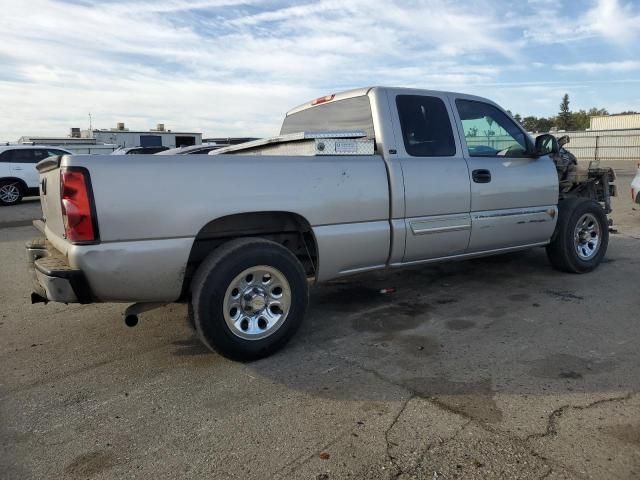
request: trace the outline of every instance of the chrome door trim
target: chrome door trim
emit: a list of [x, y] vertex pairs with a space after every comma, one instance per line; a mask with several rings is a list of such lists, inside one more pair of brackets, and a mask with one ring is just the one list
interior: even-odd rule
[[557, 214], [557, 208], [554, 206], [546, 206], [542, 207], [536, 207], [522, 208], [476, 212], [472, 212], [471, 216], [473, 220], [479, 220], [484, 219], [506, 217], [513, 216], [526, 215], [541, 214], [546, 213], [552, 220]]
[[412, 232], [416, 235], [421, 235], [426, 234], [447, 232], [467, 230], [470, 230], [470, 225], [457, 225], [438, 227], [421, 227], [419, 226], [427, 222], [415, 222], [411, 224]]
[[471, 229], [471, 219], [469, 214], [455, 214], [453, 215], [448, 215], [438, 216], [409, 220], [411, 230], [414, 235], [419, 235], [469, 230]]

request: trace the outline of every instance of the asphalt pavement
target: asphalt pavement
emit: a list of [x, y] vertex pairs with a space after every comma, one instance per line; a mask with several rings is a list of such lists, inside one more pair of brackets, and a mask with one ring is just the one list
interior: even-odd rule
[[[490, 258], [363, 275], [314, 288], [307, 319], [299, 333], [284, 350], [270, 358], [246, 364], [229, 361], [204, 349], [187, 326], [185, 306], [171, 305], [141, 315], [140, 325], [128, 329], [121, 318], [125, 305], [30, 305], [23, 244], [36, 233], [32, 227], [12, 224], [40, 216], [38, 201], [0, 210], [0, 475], [2, 479], [117, 478], [360, 479], [547, 478], [640, 479], [640, 300], [640, 207], [635, 211], [627, 191], [634, 168], [619, 167], [620, 196], [614, 202], [614, 227], [606, 260], [593, 274], [566, 275], [551, 269], [543, 249]], [[380, 289], [394, 287], [396, 293], [380, 294]]]

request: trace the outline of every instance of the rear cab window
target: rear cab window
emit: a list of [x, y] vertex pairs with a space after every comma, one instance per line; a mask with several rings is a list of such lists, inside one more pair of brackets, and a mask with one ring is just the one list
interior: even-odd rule
[[473, 100], [457, 99], [455, 103], [461, 121], [468, 152], [471, 157], [524, 157], [531, 148], [530, 142], [527, 136], [509, 116], [494, 106], [484, 102]]
[[353, 131], [358, 130], [364, 131], [367, 137], [373, 139], [374, 135], [373, 119], [369, 97], [365, 94], [360, 96], [337, 100], [315, 106], [287, 115], [284, 120], [280, 134], [282, 135], [301, 132]]
[[451, 121], [445, 105], [442, 99], [436, 97], [419, 95], [397, 95], [396, 102], [405, 149], [408, 155], [418, 157], [440, 157], [455, 156], [456, 148]]

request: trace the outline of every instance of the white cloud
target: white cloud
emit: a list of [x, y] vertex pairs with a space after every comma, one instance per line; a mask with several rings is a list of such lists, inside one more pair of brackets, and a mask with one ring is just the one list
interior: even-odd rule
[[592, 32], [618, 43], [631, 42], [640, 38], [640, 14], [637, 3], [635, 6], [631, 3], [621, 4], [619, 0], [598, 0], [597, 4], [585, 14], [583, 18], [586, 24], [585, 31]]
[[[134, 0], [71, 4], [50, 0], [32, 0], [26, 16], [23, 2], [11, 2], [5, 7], [0, 22], [0, 57], [5, 59], [10, 77], [0, 72], [0, 101], [12, 113], [0, 119], [0, 136], [10, 138], [29, 133], [63, 134], [70, 126], [85, 125], [89, 110], [95, 117], [94, 125], [105, 127], [121, 120], [143, 129], [161, 120], [177, 128], [203, 130], [210, 135], [266, 135], [276, 131], [282, 115], [288, 108], [327, 91], [373, 83], [437, 85], [458, 85], [495, 80], [500, 69], [485, 65], [461, 65], [458, 60], [472, 54], [511, 57], [518, 51], [508, 41], [491, 11], [468, 12], [439, 0], [410, 3], [323, 0], [298, 6], [277, 8], [254, 0], [181, 1], [157, 2]], [[195, 15], [206, 10], [210, 15]]]
[[[528, 60], [523, 32], [538, 16], [539, 0], [530, 0], [524, 12], [490, 0], [470, 0], [464, 4], [442, 0], [321, 0], [292, 6], [275, 4], [273, 0], [122, 0], [114, 2], [83, 1], [72, 5], [58, 0], [30, 0], [27, 12], [24, 1], [4, 2], [0, 25], [0, 102], [6, 115], [0, 116], [0, 139], [14, 139], [23, 134], [65, 134], [71, 126], [86, 126], [88, 113], [92, 111], [95, 127], [109, 127], [122, 120], [132, 128], [146, 128], [163, 121], [169, 128], [202, 131], [209, 135], [267, 135], [276, 132], [285, 110], [324, 93], [371, 84], [386, 84], [470, 91], [506, 99], [516, 91], [508, 84], [514, 78], [544, 86], [549, 58]], [[543, 30], [553, 34], [604, 37], [610, 22], [620, 20], [610, 10], [612, 0], [601, 0], [593, 9], [604, 8], [605, 20], [588, 17], [587, 27], [553, 16], [544, 18], [563, 26], [559, 29], [538, 27], [530, 40], [546, 42]], [[583, 59], [575, 71], [589, 71], [590, 59]], [[623, 13], [632, 20], [636, 14], [632, 7], [622, 5]], [[615, 66], [612, 58], [612, 68], [620, 72], [633, 72], [636, 68]]]
[[[544, 7], [547, 14], [544, 18], [544, 23], [538, 22], [535, 28], [525, 28], [523, 35], [526, 40], [540, 43], [553, 44], [575, 43], [590, 38], [599, 37], [619, 45], [628, 45], [640, 39], [640, 11], [637, 4], [627, 3], [622, 3], [618, 0], [596, 0], [591, 2], [592, 6], [581, 12], [579, 11], [572, 18], [558, 15], [557, 7], [552, 6]], [[575, 2], [574, 7], [579, 8], [584, 2]]]
[[597, 63], [595, 62], [583, 62], [571, 64], [564, 64], [554, 65], [554, 69], [561, 71], [566, 71], [573, 72], [577, 71], [589, 73], [610, 73], [629, 72], [640, 71], [640, 61], [632, 60], [624, 60], [626, 61], [606, 62]]

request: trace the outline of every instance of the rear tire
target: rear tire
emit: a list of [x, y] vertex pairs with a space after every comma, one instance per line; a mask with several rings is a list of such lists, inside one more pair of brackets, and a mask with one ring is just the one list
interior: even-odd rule
[[15, 180], [2, 180], [0, 183], [0, 205], [5, 206], [15, 205], [21, 202], [23, 197], [25, 193], [25, 189], [23, 185], [19, 181]]
[[245, 361], [255, 360], [272, 354], [284, 346], [299, 328], [305, 315], [308, 299], [308, 290], [306, 276], [301, 264], [293, 254], [280, 244], [265, 239], [241, 238], [226, 243], [211, 253], [198, 268], [191, 285], [194, 324], [199, 337], [207, 347], [231, 359]]
[[603, 209], [596, 201], [584, 198], [571, 198], [561, 202], [559, 206], [558, 224], [551, 242], [546, 248], [548, 257], [552, 265], [558, 270], [571, 273], [586, 273], [595, 269], [600, 263], [606, 253], [609, 238], [608, 221]]

